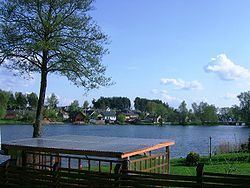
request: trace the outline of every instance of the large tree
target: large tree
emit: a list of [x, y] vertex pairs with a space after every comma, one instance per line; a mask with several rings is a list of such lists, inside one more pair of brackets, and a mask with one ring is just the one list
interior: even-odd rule
[[185, 101], [182, 101], [178, 108], [179, 116], [179, 122], [183, 124], [185, 124], [187, 120], [188, 116], [188, 112], [187, 105]]
[[36, 118], [34, 125], [33, 137], [37, 137], [41, 136], [42, 114], [44, 103], [47, 84], [47, 77], [49, 73], [56, 73], [60, 75], [65, 76], [77, 86], [83, 86], [86, 90], [108, 85], [110, 82], [110, 78], [105, 77], [105, 68], [101, 63], [102, 56], [108, 51], [104, 48], [107, 43], [107, 36], [102, 33], [99, 28], [88, 13], [91, 9], [93, 0], [0, 0], [0, 49], [1, 63], [8, 68], [18, 70], [22, 74], [36, 72], [40, 74], [41, 80], [39, 98], [37, 107]]

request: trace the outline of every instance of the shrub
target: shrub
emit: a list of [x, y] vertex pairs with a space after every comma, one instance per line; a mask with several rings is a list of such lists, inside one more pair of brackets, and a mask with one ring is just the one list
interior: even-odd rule
[[191, 166], [196, 165], [200, 159], [200, 158], [199, 154], [194, 152], [190, 152], [187, 156], [185, 161], [186, 165]]
[[119, 124], [124, 124], [126, 120], [126, 116], [122, 114], [119, 114], [117, 120]]

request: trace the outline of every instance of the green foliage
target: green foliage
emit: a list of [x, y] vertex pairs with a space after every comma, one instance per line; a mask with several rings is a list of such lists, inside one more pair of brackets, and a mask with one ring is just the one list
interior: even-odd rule
[[144, 113], [149, 113], [155, 116], [161, 116], [164, 121], [169, 121], [174, 122], [178, 120], [178, 116], [177, 112], [174, 108], [168, 107], [170, 106], [166, 103], [164, 103], [160, 100], [151, 100], [143, 98], [136, 97], [136, 98], [134, 101], [134, 103], [135, 109], [140, 111]]
[[244, 92], [237, 96], [240, 102], [240, 109], [242, 120], [246, 122], [250, 123], [250, 91], [246, 91], [248, 92]]
[[6, 108], [2, 105], [0, 105], [0, 119], [4, 117], [6, 113]]
[[185, 165], [192, 166], [193, 166], [197, 164], [200, 159], [200, 158], [199, 154], [194, 152], [190, 152], [186, 157], [185, 163], [187, 164]]
[[124, 124], [126, 120], [126, 116], [122, 114], [119, 114], [117, 118], [118, 123], [120, 124]]
[[100, 97], [97, 101], [93, 100], [92, 102], [94, 106], [94, 108], [99, 109], [106, 109], [104, 108], [108, 107], [112, 109], [121, 110], [125, 110], [130, 109], [131, 105], [131, 104], [130, 100], [126, 97]]
[[7, 104], [7, 108], [13, 110], [17, 108], [16, 100], [14, 94], [12, 93], [10, 93], [9, 99]]
[[33, 93], [27, 94], [27, 99], [29, 107], [32, 107], [30, 108], [35, 109], [37, 106], [38, 102], [38, 98], [36, 94], [32, 92]]
[[78, 0], [72, 1], [66, 0], [48, 1], [50, 0], [40, 1], [26, 0], [28, 1], [2, 1], [0, 8], [0, 20], [1, 24], [0, 33], [0, 49], [2, 60], [9, 60], [13, 65], [6, 65], [7, 68], [15, 69], [22, 74], [32, 72], [57, 73], [66, 77], [75, 84], [89, 89], [98, 87], [100, 85], [106, 85], [111, 79], [104, 77], [105, 67], [100, 63], [102, 56], [108, 52], [104, 47], [107, 43], [107, 36], [103, 34], [88, 13], [91, 8], [92, 0]]
[[150, 101], [148, 101], [146, 107], [147, 112], [157, 117], [160, 116], [161, 116], [161, 121], [164, 120], [164, 121], [168, 119], [170, 113], [170, 109], [166, 107], [166, 105], [162, 103], [158, 103]]
[[56, 108], [59, 103], [57, 96], [53, 93], [51, 95], [46, 98], [46, 104], [47, 104], [49, 108], [54, 109]]
[[26, 95], [20, 92], [16, 92], [15, 95], [16, 108], [19, 109], [26, 109], [27, 105], [27, 100]]
[[138, 110], [142, 112], [147, 112], [147, 104], [150, 100], [143, 98], [136, 97], [134, 101], [134, 104], [135, 110]]
[[23, 76], [30, 77], [30, 73], [36, 72], [40, 74], [41, 80], [39, 98], [37, 108], [37, 112], [33, 135], [35, 137], [41, 136], [42, 115], [46, 92], [47, 84], [47, 76], [52, 72], [65, 77], [77, 86], [80, 86], [87, 90], [110, 85], [110, 78], [105, 77], [106, 67], [101, 64], [102, 57], [108, 52], [105, 47], [107, 43], [107, 37], [96, 24], [88, 13], [91, 9], [93, 0], [59, 0], [53, 1], [49, 0], [39, 1], [28, 0], [24, 1], [18, 1], [10, 0], [8, 1], [1, 1], [0, 8], [0, 64], [10, 69], [14, 70], [19, 74]]
[[74, 100], [69, 106], [69, 110], [68, 108], [69, 113], [71, 113], [79, 110], [79, 104], [78, 100]]
[[44, 111], [44, 117], [46, 117], [46, 118], [55, 120], [57, 117], [58, 112], [54, 109], [50, 109], [46, 108]]
[[20, 120], [27, 122], [34, 122], [35, 118], [35, 114], [36, 116], [35, 111], [31, 110], [32, 111], [28, 110], [27, 111], [26, 110], [22, 116], [22, 119]]
[[198, 105], [195, 103], [192, 104], [193, 111], [196, 118], [202, 122], [202, 124], [211, 123], [217, 122], [218, 120], [217, 112], [217, 108], [213, 105], [209, 105], [209, 104], [205, 102], [202, 102]]
[[9, 99], [9, 95], [10, 95], [8, 92], [0, 90], [0, 118], [3, 118], [5, 116], [7, 105]]
[[181, 124], [185, 124], [187, 122], [188, 118], [188, 112], [187, 105], [185, 101], [181, 101], [183, 102], [179, 105], [178, 109], [179, 115], [179, 121]]
[[83, 106], [84, 109], [87, 109], [89, 106], [89, 102], [88, 101], [84, 101]]

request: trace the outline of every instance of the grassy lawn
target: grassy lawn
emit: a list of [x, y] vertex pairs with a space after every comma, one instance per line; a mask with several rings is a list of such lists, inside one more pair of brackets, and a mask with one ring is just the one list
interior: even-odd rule
[[[250, 175], [250, 153], [227, 153], [229, 154], [224, 154], [216, 155], [212, 156], [212, 160], [210, 161], [208, 157], [201, 157], [200, 162], [205, 163], [204, 170], [206, 172], [214, 172], [228, 174]], [[185, 165], [185, 161], [184, 157], [179, 159], [172, 159], [171, 162], [170, 173], [176, 175], [189, 175], [196, 176], [196, 166], [187, 166]], [[109, 172], [109, 164], [102, 166], [102, 172]], [[99, 171], [97, 164], [91, 166], [91, 170], [95, 171]], [[112, 167], [113, 171], [115, 165], [112, 166]], [[83, 170], [87, 170], [87, 168], [83, 168]]]
[[[227, 153], [229, 154], [224, 154], [216, 155], [212, 156], [211, 162], [208, 157], [201, 157], [200, 162], [205, 163], [204, 170], [206, 172], [213, 172], [222, 173], [233, 174], [250, 175], [250, 153]], [[196, 175], [196, 167], [190, 166], [186, 166], [185, 163], [185, 159], [172, 159], [171, 162], [171, 174], [182, 175]]]
[[0, 125], [14, 125], [27, 124], [31, 124], [31, 122], [20, 121], [16, 120], [10, 120], [0, 119]]

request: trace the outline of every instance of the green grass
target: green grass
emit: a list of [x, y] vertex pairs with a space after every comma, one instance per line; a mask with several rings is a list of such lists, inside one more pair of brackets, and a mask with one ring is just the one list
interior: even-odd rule
[[[199, 162], [205, 163], [204, 170], [206, 172], [213, 172], [222, 173], [233, 174], [250, 175], [250, 153], [230, 153], [226, 154], [223, 154], [212, 156], [211, 162], [208, 157], [201, 157], [200, 161]], [[182, 175], [196, 175], [196, 167], [190, 166], [186, 166], [185, 163], [185, 159], [181, 158], [183, 159], [172, 159], [171, 162], [171, 174]]]
[[[229, 154], [224, 154], [216, 155], [212, 156], [212, 160], [210, 161], [208, 157], [201, 157], [199, 162], [203, 163], [205, 164], [204, 169], [205, 172], [212, 172], [228, 174], [250, 175], [250, 153], [227, 153]], [[176, 175], [185, 175], [196, 176], [196, 166], [187, 166], [185, 165], [185, 161], [184, 157], [179, 159], [171, 159], [170, 173]], [[102, 172], [109, 172], [109, 165], [105, 165], [103, 166], [102, 167]], [[98, 171], [98, 166], [92, 165], [91, 168], [92, 171]], [[83, 170], [87, 170], [87, 168], [83, 168]], [[114, 164], [112, 168], [113, 170], [115, 165]], [[131, 169], [134, 169], [133, 165]]]
[[27, 124], [31, 124], [31, 122], [23, 121], [16, 120], [12, 120], [0, 119], [0, 125], [14, 125]]
[[[227, 153], [229, 154], [224, 154], [216, 155], [212, 156], [212, 160], [210, 161], [208, 157], [201, 157], [199, 162], [201, 162], [205, 164], [204, 169], [205, 172], [212, 172], [228, 174], [250, 175], [250, 153]], [[179, 159], [171, 159], [170, 173], [176, 175], [185, 175], [196, 176], [196, 166], [187, 166], [185, 165], [185, 161], [184, 157]], [[106, 166], [102, 166], [102, 172], [109, 172], [109, 165], [104, 165]], [[98, 166], [91, 166], [91, 170], [96, 171], [98, 171]], [[132, 169], [134, 169], [133, 167], [132, 165]], [[84, 168], [84, 170], [88, 170], [86, 169]], [[114, 169], [114, 164], [113, 167]]]

